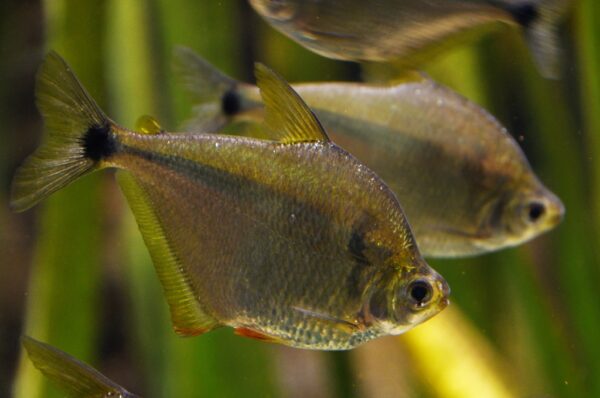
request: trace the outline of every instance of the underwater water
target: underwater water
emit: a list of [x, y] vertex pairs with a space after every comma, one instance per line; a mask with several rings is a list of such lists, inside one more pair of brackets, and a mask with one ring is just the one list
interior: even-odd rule
[[422, 67], [433, 78], [488, 109], [517, 139], [537, 175], [564, 202], [566, 217], [553, 231], [517, 247], [468, 258], [427, 260], [452, 286], [451, 305], [437, 316], [401, 336], [380, 338], [350, 351], [332, 352], [300, 350], [235, 336], [228, 327], [198, 337], [182, 338], [173, 333], [167, 306], [149, 256], [127, 205], [110, 172], [87, 176], [26, 213], [12, 213], [8, 207], [10, 181], [18, 164], [34, 149], [43, 130], [33, 96], [34, 74], [47, 50], [54, 49], [66, 58], [92, 95], [114, 120], [132, 129], [139, 114], [154, 115], [167, 130], [176, 130], [190, 115], [191, 101], [172, 72], [172, 49], [177, 45], [188, 46], [232, 77], [252, 83], [254, 61], [264, 62], [291, 82], [360, 80], [362, 74], [357, 64], [326, 59], [304, 49], [267, 25], [245, 1], [153, 0], [56, 0], [52, 1], [2, 2], [2, 51], [6, 58], [0, 67], [2, 142], [0, 156], [2, 171], [0, 198], [0, 375], [0, 396], [31, 397], [63, 396], [23, 356], [18, 337], [25, 334], [52, 345], [95, 367], [115, 382], [144, 397], [196, 396], [353, 397], [487, 397], [536, 396], [569, 397], [600, 396], [600, 341], [600, 291], [595, 287], [600, 279], [597, 245], [600, 232], [600, 81], [597, 73], [600, 69], [600, 5], [594, 0], [578, 0], [560, 28], [566, 69], [560, 81], [541, 78], [517, 29], [505, 28], [449, 50]]

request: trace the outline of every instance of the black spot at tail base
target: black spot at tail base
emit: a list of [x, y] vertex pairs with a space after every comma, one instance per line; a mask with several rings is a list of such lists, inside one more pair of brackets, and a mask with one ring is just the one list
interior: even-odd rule
[[225, 115], [230, 116], [235, 115], [240, 112], [241, 108], [241, 102], [240, 97], [234, 87], [223, 94], [221, 102], [221, 108]]
[[526, 28], [534, 21], [539, 17], [539, 11], [537, 5], [533, 3], [526, 3], [521, 4], [517, 4], [509, 6], [507, 10], [519, 24]]
[[106, 122], [101, 125], [94, 125], [89, 128], [82, 139], [82, 143], [85, 157], [89, 158], [96, 161], [109, 157], [116, 152], [116, 142], [111, 132], [110, 123]]

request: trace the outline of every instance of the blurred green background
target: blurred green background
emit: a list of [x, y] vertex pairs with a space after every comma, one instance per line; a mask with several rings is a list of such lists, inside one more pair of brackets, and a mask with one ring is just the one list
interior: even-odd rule
[[227, 328], [194, 338], [178, 338], [171, 329], [167, 306], [140, 235], [110, 172], [87, 177], [22, 215], [11, 213], [7, 205], [10, 180], [19, 162], [33, 150], [41, 134], [41, 122], [33, 101], [34, 73], [46, 51], [53, 48], [66, 58], [93, 96], [113, 119], [130, 128], [141, 113], [155, 115], [166, 129], [174, 130], [189, 115], [190, 105], [171, 71], [171, 49], [178, 44], [189, 46], [230, 75], [249, 82], [254, 60], [266, 63], [291, 81], [360, 79], [357, 65], [324, 59], [301, 48], [266, 25], [243, 0], [26, 0], [4, 0], [0, 5], [1, 52], [0, 75], [0, 276], [0, 396], [26, 398], [62, 396], [21, 356], [18, 338], [24, 333], [55, 346], [96, 367], [123, 386], [146, 397], [265, 397], [599, 397], [600, 393], [600, 265], [597, 259], [600, 228], [600, 29], [600, 3], [596, 0], [579, 0], [561, 28], [567, 69], [561, 81], [546, 81], [538, 75], [518, 31], [508, 28], [452, 50], [423, 68], [435, 78], [492, 111], [519, 140], [540, 179], [564, 201], [567, 211], [565, 220], [556, 230], [521, 247], [466, 260], [438, 260], [430, 262], [452, 285], [452, 307], [404, 336], [379, 339], [350, 352], [327, 353], [297, 350], [237, 337]]

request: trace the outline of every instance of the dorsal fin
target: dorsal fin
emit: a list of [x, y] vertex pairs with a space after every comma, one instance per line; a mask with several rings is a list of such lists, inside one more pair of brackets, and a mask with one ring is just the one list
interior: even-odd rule
[[311, 142], [328, 142], [329, 138], [317, 118], [306, 104], [284, 79], [263, 64], [257, 63], [255, 67], [255, 74], [265, 108], [265, 125], [279, 141], [286, 143]]
[[152, 135], [157, 134], [164, 133], [164, 130], [159, 123], [155, 118], [149, 115], [142, 115], [137, 119], [136, 124], [136, 130], [142, 133]]

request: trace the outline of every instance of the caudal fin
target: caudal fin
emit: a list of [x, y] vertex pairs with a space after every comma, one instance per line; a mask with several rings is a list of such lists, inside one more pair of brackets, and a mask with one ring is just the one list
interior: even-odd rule
[[533, 55], [536, 64], [542, 75], [547, 78], [556, 79], [560, 77], [563, 68], [562, 61], [562, 49], [559, 42], [558, 29], [558, 25], [562, 20], [573, 0], [543, 0], [538, 2], [526, 2], [510, 7], [509, 10], [517, 21], [522, 25], [525, 30], [526, 41]]
[[111, 155], [116, 149], [116, 142], [112, 129], [113, 125], [80, 83], [66, 62], [54, 51], [47, 55], [37, 75], [36, 90], [37, 105], [43, 117], [45, 129], [41, 145], [33, 154], [29, 156], [17, 171], [13, 180], [10, 205], [16, 211], [23, 211], [31, 207], [54, 192], [64, 187], [81, 176], [97, 168], [101, 160]]
[[176, 73], [180, 78], [195, 103], [192, 117], [184, 123], [185, 130], [204, 132], [216, 132], [229, 123], [234, 116], [242, 110], [242, 99], [238, 90], [239, 82], [222, 73], [216, 68], [187, 47], [179, 46], [174, 49], [174, 65]]
[[76, 397], [111, 397], [134, 398], [137, 396], [130, 393], [126, 390], [106, 377], [96, 370], [86, 364], [47, 344], [38, 341], [25, 335], [22, 339], [22, 343], [33, 365], [47, 377], [71, 396]]

